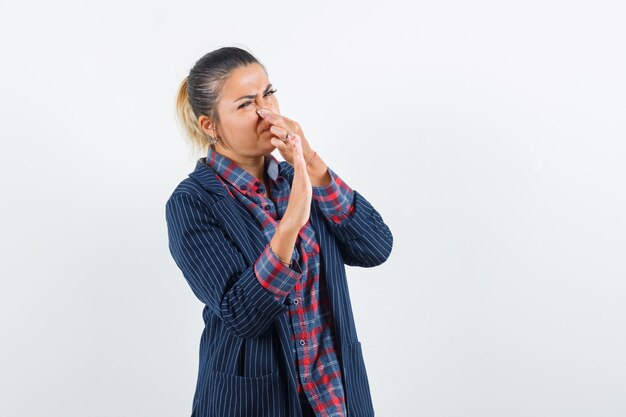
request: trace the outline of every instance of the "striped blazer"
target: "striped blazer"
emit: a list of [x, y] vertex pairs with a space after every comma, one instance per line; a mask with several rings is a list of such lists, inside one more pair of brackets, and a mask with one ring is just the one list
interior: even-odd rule
[[[297, 377], [291, 345], [292, 328], [286, 313], [291, 300], [277, 301], [273, 294], [261, 286], [253, 270], [254, 263], [267, 244], [257, 222], [243, 206], [230, 196], [204, 158], [198, 159], [194, 171], [179, 183], [165, 204], [165, 211], [170, 253], [197, 298], [204, 304], [203, 315], [205, 326], [200, 339], [199, 364], [196, 388], [192, 403], [191, 417], [302, 417], [296, 382]], [[354, 321], [344, 266], [374, 267], [386, 261], [392, 250], [393, 236], [380, 214], [358, 191], [354, 190], [354, 213], [339, 224], [327, 220], [313, 199], [311, 208], [310, 221], [318, 238], [321, 259], [320, 278], [325, 280], [336, 329], [337, 348], [342, 368], [348, 417], [372, 417], [374, 412], [365, 364]], [[281, 170], [291, 184], [294, 172], [293, 167], [285, 161], [281, 161]]]

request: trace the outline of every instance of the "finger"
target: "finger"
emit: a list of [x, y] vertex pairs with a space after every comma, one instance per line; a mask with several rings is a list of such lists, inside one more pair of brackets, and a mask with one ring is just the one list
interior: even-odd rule
[[[288, 123], [284, 120], [283, 116], [277, 114], [273, 112], [266, 108], [257, 109], [257, 114], [269, 122], [274, 126], [277, 126], [281, 128], [286, 132], [287, 131], [291, 132], [292, 130]], [[279, 137], [285, 137], [285, 134], [275, 133]]]
[[287, 146], [284, 141], [281, 140], [275, 137], [272, 137], [270, 140], [273, 146], [274, 146], [282, 153], [286, 152]]
[[285, 129], [279, 126], [275, 125], [271, 126], [270, 131], [276, 135], [279, 138], [284, 141], [288, 138], [288, 136], [292, 135], [292, 132]]
[[280, 116], [285, 120], [287, 127], [295, 132], [299, 130], [299, 124], [293, 120], [283, 115]]
[[285, 120], [288, 127], [295, 131], [298, 130], [298, 123], [291, 119], [286, 116], [282, 115], [280, 116]]
[[270, 141], [275, 148], [278, 149], [281, 154], [285, 160], [289, 161], [289, 163], [293, 165], [293, 157], [294, 153], [290, 143], [289, 142], [285, 142], [275, 137], [271, 137]]

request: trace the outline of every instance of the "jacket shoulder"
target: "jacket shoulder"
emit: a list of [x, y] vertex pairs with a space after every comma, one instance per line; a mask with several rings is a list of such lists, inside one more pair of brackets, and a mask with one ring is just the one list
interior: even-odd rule
[[173, 200], [181, 196], [187, 196], [200, 201], [209, 208], [213, 206], [217, 202], [224, 198], [224, 195], [222, 195], [209, 191], [200, 185], [197, 181], [190, 177], [187, 177], [180, 182], [171, 193], [166, 202], [167, 207], [171, 202]]

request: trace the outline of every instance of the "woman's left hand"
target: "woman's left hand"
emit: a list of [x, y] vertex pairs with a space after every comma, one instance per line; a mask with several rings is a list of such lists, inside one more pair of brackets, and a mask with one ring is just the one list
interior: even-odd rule
[[300, 137], [302, 146], [303, 154], [306, 161], [309, 161], [314, 154], [299, 124], [285, 116], [274, 113], [264, 108], [257, 111], [258, 114], [272, 124], [270, 130], [275, 136], [271, 138], [271, 142], [279, 151], [284, 160], [293, 166], [293, 150], [291, 144], [286, 138], [288, 134], [296, 134]]

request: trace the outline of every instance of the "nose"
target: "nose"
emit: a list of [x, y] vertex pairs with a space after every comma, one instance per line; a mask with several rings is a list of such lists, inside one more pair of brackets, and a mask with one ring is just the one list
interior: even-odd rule
[[257, 100], [255, 100], [256, 104], [256, 108], [255, 111], [260, 109], [262, 108], [273, 109], [274, 107], [274, 105], [270, 99], [268, 98], [265, 102], [261, 99]]

